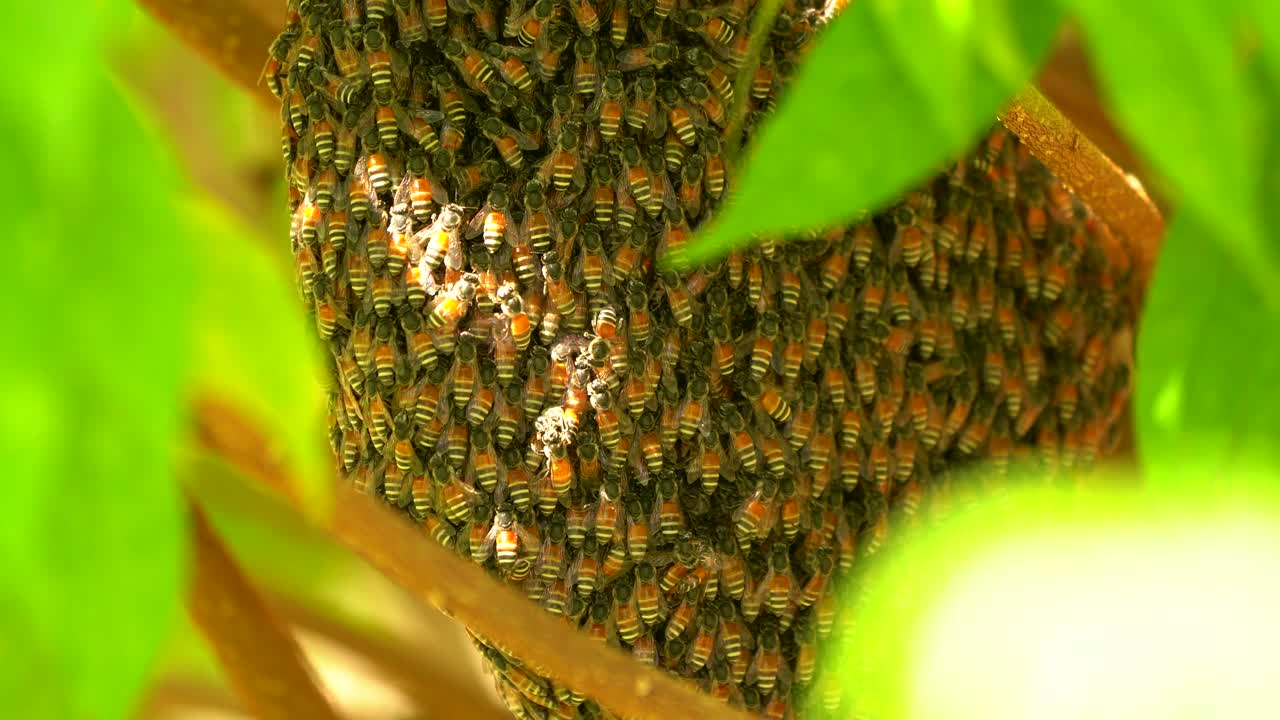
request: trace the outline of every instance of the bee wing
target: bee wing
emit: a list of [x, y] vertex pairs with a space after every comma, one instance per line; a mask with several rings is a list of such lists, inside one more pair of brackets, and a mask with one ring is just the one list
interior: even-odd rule
[[518, 35], [523, 24], [527, 21], [529, 10], [524, 9], [528, 0], [511, 0], [508, 5], [508, 10], [502, 32], [505, 37], [514, 37]]
[[510, 135], [514, 138], [521, 149], [527, 151], [531, 151], [539, 149], [540, 143], [533, 135], [514, 128], [508, 127]]
[[426, 177], [431, 187], [433, 199], [440, 207], [450, 204], [450, 197], [447, 188], [437, 177], [429, 173]]
[[465, 233], [465, 237], [469, 239], [479, 236], [482, 232], [486, 217], [492, 207], [487, 201], [472, 218], [467, 225]]
[[570, 183], [570, 190], [572, 190], [575, 197], [579, 194], [586, 185], [586, 168], [581, 155], [575, 155], [574, 171]]
[[630, 48], [619, 53], [616, 58], [617, 69], [622, 72], [628, 72], [640, 69], [646, 67], [650, 64], [650, 58], [647, 48], [642, 47]]
[[[559, 154], [559, 150], [550, 152], [539, 167], [536, 178], [542, 183], [544, 188], [549, 188], [554, 169], [555, 162]], [[526, 217], [528, 216], [528, 212], [526, 212]]]

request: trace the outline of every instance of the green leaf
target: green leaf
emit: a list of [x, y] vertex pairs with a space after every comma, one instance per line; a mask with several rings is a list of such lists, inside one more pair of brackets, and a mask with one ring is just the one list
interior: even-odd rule
[[749, 235], [786, 232], [843, 222], [863, 209], [876, 209], [969, 147], [980, 132], [991, 125], [1001, 104], [1023, 85], [1047, 49], [1062, 16], [1056, 4], [1044, 2], [1028, 7], [1001, 0], [958, 0], [923, 3], [869, 0], [854, 3], [824, 32], [791, 83], [775, 116], [763, 125], [738, 179], [735, 197], [688, 248], [686, 257], [691, 263], [708, 259], [743, 243]]
[[1262, 219], [1263, 207], [1276, 201], [1262, 193], [1262, 145], [1277, 130], [1266, 122], [1264, 92], [1252, 73], [1241, 28], [1246, 23], [1239, 4], [1227, 2], [1166, 3], [1155, 0], [1116, 2], [1109, 0], [1076, 0], [1092, 59], [1099, 70], [1110, 107], [1132, 141], [1175, 188], [1182, 209], [1194, 211], [1227, 251], [1247, 281], [1252, 282], [1267, 303], [1280, 306], [1280, 250]]
[[[1224, 241], [1222, 229], [1195, 210], [1182, 210], [1170, 228], [1149, 288], [1138, 343], [1138, 368], [1135, 409], [1139, 453], [1152, 481], [1166, 483], [1202, 483], [1243, 468], [1258, 469], [1280, 476], [1280, 409], [1274, 389], [1280, 386], [1280, 305], [1272, 303], [1240, 259], [1238, 246]], [[1254, 145], [1249, 162], [1258, 168], [1255, 195], [1273, 199], [1255, 210], [1259, 227], [1274, 228], [1280, 220], [1280, 207], [1273, 200], [1280, 196], [1280, 134], [1273, 132]], [[1246, 80], [1255, 91], [1253, 113], [1273, 128], [1280, 117], [1280, 87], [1261, 63], [1251, 63]]]
[[268, 250], [268, 241], [231, 219], [228, 214], [207, 201], [187, 203], [187, 224], [200, 271], [193, 281], [198, 291], [193, 321], [197, 327], [194, 380], [199, 392], [210, 391], [229, 400], [280, 446], [270, 450], [282, 459], [300, 486], [296, 489], [311, 512], [321, 515], [330, 508], [332, 486], [331, 453], [325, 446], [324, 399], [321, 383], [323, 364], [288, 267]]
[[39, 72], [9, 72], [0, 77], [0, 131], [5, 172], [0, 175], [0, 257], [7, 275], [0, 287], [0, 320], [7, 334], [0, 356], [5, 401], [0, 406], [0, 454], [6, 462], [0, 489], [0, 657], [0, 705], [11, 718], [128, 718], [180, 608], [185, 548], [185, 518], [174, 474], [173, 452], [184, 423], [183, 368], [186, 359], [191, 262], [171, 197], [183, 180], [104, 71], [97, 32], [121, 13], [118, 6], [75, 7], [51, 23], [47, 8], [22, 3], [12, 8], [18, 28], [0, 49], [0, 61], [13, 69], [40, 58]]
[[1274, 390], [1280, 386], [1280, 315], [1271, 311], [1207, 228], [1185, 212], [1171, 226], [1152, 279], [1138, 343], [1138, 368], [1135, 404], [1139, 451], [1143, 465], [1153, 482], [1207, 482], [1235, 468], [1266, 463], [1280, 469], [1280, 409]]

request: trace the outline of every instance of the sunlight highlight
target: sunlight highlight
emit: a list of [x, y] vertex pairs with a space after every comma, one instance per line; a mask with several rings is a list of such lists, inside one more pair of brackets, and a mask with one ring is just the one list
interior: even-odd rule
[[[878, 640], [852, 648], [844, 661], [868, 665], [866, 653], [882, 662], [862, 687], [890, 688], [884, 695], [863, 702], [884, 709], [888, 718], [1041, 719], [1075, 718], [1140, 720], [1239, 717], [1280, 717], [1280, 701], [1274, 690], [1274, 669], [1280, 666], [1280, 525], [1257, 497], [1248, 505], [1216, 505], [1190, 497], [1175, 502], [1140, 493], [1126, 498], [1093, 496], [1085, 502], [1059, 494], [1025, 498], [988, 509], [914, 547], [911, 574], [889, 567], [876, 586], [864, 626], [876, 623]], [[919, 606], [904, 611], [903, 598], [919, 598]]]

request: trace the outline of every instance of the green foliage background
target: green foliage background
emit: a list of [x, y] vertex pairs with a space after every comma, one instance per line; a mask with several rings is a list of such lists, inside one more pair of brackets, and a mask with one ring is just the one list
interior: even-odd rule
[[[155, 33], [130, 4], [111, 0], [79, 6], [51, 22], [44, 7], [20, 2], [11, 9], [16, 29], [0, 48], [0, 132], [5, 172], [0, 174], [0, 258], [6, 271], [0, 298], [7, 340], [1, 352], [0, 455], [6, 462], [0, 500], [0, 709], [22, 718], [119, 718], [128, 716], [177, 624], [186, 580], [185, 513], [179, 477], [195, 468], [187, 452], [190, 399], [205, 391], [233, 398], [274, 435], [317, 512], [327, 505], [318, 356], [287, 272], [268, 249], [284, 235], [260, 237], [193, 192], [165, 142], [108, 70], [108, 56]], [[695, 257], [717, 254], [751, 237], [834, 223], [882, 204], [965, 148], [1041, 62], [1065, 18], [1078, 21], [1116, 118], [1179, 205], [1152, 281], [1140, 333], [1135, 413], [1145, 482], [1209, 489], [1228, 484], [1239, 467], [1261, 468], [1264, 483], [1280, 474], [1280, 223], [1280, 10], [1265, 0], [1241, 3], [1078, 0], [1063, 2], [858, 0], [820, 41], [779, 111], [748, 150], [736, 199], [690, 250]]]

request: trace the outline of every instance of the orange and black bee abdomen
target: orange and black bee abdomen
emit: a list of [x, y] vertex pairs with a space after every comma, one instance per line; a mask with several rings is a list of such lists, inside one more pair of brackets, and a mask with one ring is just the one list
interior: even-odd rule
[[[384, 499], [421, 525], [423, 539], [457, 550], [582, 631], [695, 684], [714, 696], [773, 718], [816, 716], [841, 710], [841, 683], [825, 678], [816, 653], [840, 629], [837, 583], [916, 523], [948, 513], [962, 465], [986, 457], [997, 477], [1016, 459], [1036, 463], [1051, 477], [1090, 463], [1115, 443], [1130, 381], [1129, 267], [1118, 265], [1105, 227], [999, 127], [966, 157], [883, 211], [838, 228], [780, 238], [680, 274], [659, 269], [718, 208], [733, 180], [726, 167], [721, 133], [748, 42], [753, 2], [725, 0], [715, 9], [676, 0], [489, 0], [482, 2], [342, 0], [304, 3], [272, 50], [268, 85], [279, 95], [298, 282], [334, 362], [330, 433], [336, 462], [358, 490]], [[494, 638], [476, 638], [511, 712], [523, 718], [600, 717], [596, 704], [540, 676]], [[824, 12], [802, 0], [784, 4], [749, 90], [747, 132], [771, 109]]]

